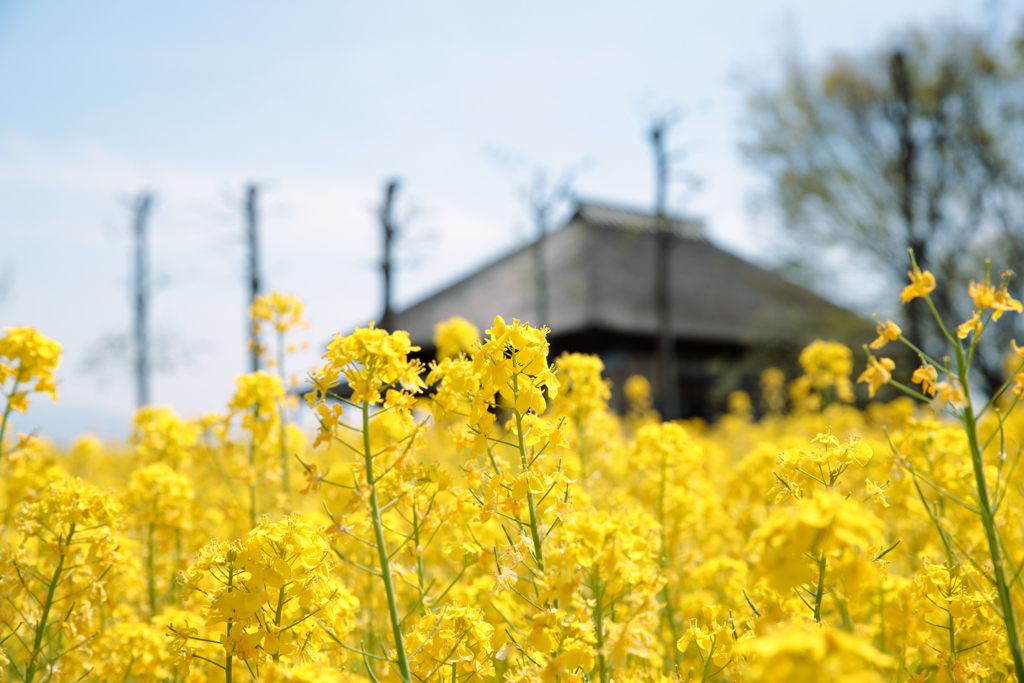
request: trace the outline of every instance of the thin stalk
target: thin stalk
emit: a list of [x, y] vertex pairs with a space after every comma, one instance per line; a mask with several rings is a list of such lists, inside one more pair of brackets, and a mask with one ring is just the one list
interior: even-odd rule
[[821, 622], [821, 608], [824, 592], [824, 579], [826, 567], [826, 558], [823, 551], [818, 561], [819, 567], [819, 572], [816, 595], [815, 596], [815, 603], [813, 611], [814, 621]]
[[[660, 464], [660, 473], [658, 507], [658, 516], [661, 546], [659, 556], [659, 564], [663, 575], [666, 571], [668, 563], [667, 556], [667, 543], [665, 501], [667, 470], [667, 453], [663, 452]], [[671, 643], [676, 643], [679, 639], [676, 629], [674, 614], [674, 609], [670, 593], [669, 584], [667, 580], [662, 589], [662, 595], [665, 602], [665, 617], [668, 623], [671, 636]], [[673, 648], [677, 665], [681, 655], [677, 648]]]
[[[37, 662], [41, 654], [43, 639], [48, 623], [50, 610], [54, 602], [54, 597], [59, 584], [65, 558], [65, 553], [61, 552], [54, 574], [50, 582], [47, 595], [39, 621], [36, 628], [32, 654], [25, 672], [25, 683], [32, 683], [37, 670]], [[74, 534], [76, 525], [72, 523], [69, 528], [67, 539], [64, 543], [64, 548], [69, 547]]]
[[717, 639], [717, 635], [712, 639], [712, 643], [707, 656], [704, 660], [703, 672], [702, 673], [701, 683], [705, 683], [711, 676], [709, 676], [709, 665], [711, 664], [715, 649]]
[[373, 470], [373, 458], [370, 442], [369, 419], [369, 406], [365, 403], [361, 403], [364, 444], [364, 456], [366, 472], [366, 479], [370, 492], [369, 500], [382, 579], [386, 594], [396, 650], [396, 658], [402, 683], [412, 683], [409, 666], [401, 630], [401, 624], [396, 597], [391, 575], [389, 557], [386, 546], [382, 521], [377, 496], [377, 490]]
[[585, 482], [587, 471], [587, 452], [586, 429], [581, 418], [578, 415], [575, 420], [579, 442], [578, 452], [580, 464], [580, 480]]
[[962, 357], [963, 349], [962, 344], [952, 336], [946, 327], [933, 302], [930, 296], [925, 296], [924, 298], [927, 303], [943, 334], [947, 340], [958, 352], [958, 358]]
[[413, 534], [412, 538], [417, 552], [417, 587], [421, 600], [424, 593], [424, 586], [425, 582], [424, 573], [424, 567], [422, 555], [420, 548], [419, 523], [419, 518], [418, 511], [415, 504], [412, 507]]
[[1007, 634], [1007, 640], [1014, 663], [1015, 675], [1018, 683], [1024, 683], [1024, 657], [1018, 635], [1015, 612], [1004, 570], [1003, 559], [989, 497], [988, 488], [981, 451], [978, 442], [976, 418], [973, 408], [967, 374], [966, 360], [961, 345], [956, 345], [957, 366], [966, 402], [964, 413], [964, 422], [970, 447], [978, 497], [978, 505], [988, 544], [993, 567], [993, 572]]
[[[278, 602], [275, 615], [275, 625], [280, 634], [281, 626], [282, 613], [286, 589], [286, 584], [279, 589]], [[278, 651], [273, 654], [273, 661], [276, 663], [280, 662], [280, 645]]]
[[280, 456], [282, 472], [282, 492], [287, 495], [290, 491], [289, 460], [287, 454], [286, 415], [287, 403], [287, 388], [284, 364], [285, 356], [284, 333], [279, 330], [277, 342], [278, 370], [281, 381], [286, 393], [281, 402], [279, 411], [280, 431], [279, 439], [280, 443]]
[[147, 541], [147, 549], [148, 553], [147, 562], [147, 578], [148, 596], [151, 617], [156, 615], [156, 596], [155, 573], [155, 544], [154, 540], [155, 530], [155, 523], [151, 521], [148, 528]]
[[16, 394], [20, 383], [16, 376], [11, 393], [8, 397], [8, 399], [0, 426], [0, 457], [4, 456], [2, 449], [9, 416], [12, 411], [12, 407], [10, 397]]
[[923, 361], [939, 368], [942, 368], [942, 364], [937, 362], [920, 349], [906, 338], [904, 335], [900, 335], [899, 340], [913, 350]]
[[895, 380], [890, 379], [889, 384], [909, 395], [925, 403], [930, 403], [931, 398]]
[[250, 524], [251, 528], [256, 528], [257, 507], [256, 476], [255, 437], [250, 441], [249, 460], [251, 470], [250, 474], [252, 480], [249, 486], [250, 502]]
[[845, 629], [850, 633], [854, 633], [854, 626], [845, 601], [839, 594], [834, 586], [831, 592], [832, 596], [840, 612], [841, 617]]
[[[532, 491], [527, 490], [527, 498], [530, 515], [531, 536], [534, 544], [534, 557], [540, 572], [544, 571], [542, 544], [539, 532], [539, 521], [535, 502]], [[515, 417], [519, 434], [519, 446], [524, 472], [529, 471], [527, 462], [524, 439], [522, 432], [522, 417], [516, 410]]]
[[[530, 516], [531, 535], [534, 547], [534, 558], [540, 571], [544, 572], [542, 542], [539, 531], [539, 520], [533, 495], [528, 486], [527, 498]], [[529, 463], [526, 451], [522, 422], [522, 416], [513, 404], [512, 410], [515, 416], [518, 440], [518, 448], [521, 458], [521, 463], [524, 473], [529, 472]], [[513, 373], [513, 391], [516, 398], [518, 397], [518, 375]]]
[[595, 634], [597, 639], [597, 647], [600, 679], [601, 683], [608, 683], [608, 677], [607, 664], [603, 653], [604, 641], [604, 631], [603, 626], [604, 606], [603, 604], [604, 594], [597, 568], [595, 565], [592, 579], [595, 598], [594, 617]]
[[[175, 567], [181, 566], [183, 555], [183, 546], [182, 533], [180, 528], [175, 528]], [[167, 595], [164, 599], [173, 599], [178, 585], [176, 581], [171, 581], [169, 586]]]
[[500, 468], [497, 463], [493, 451], [492, 447], [489, 443], [486, 450], [492, 467], [496, 474], [500, 477], [502, 473]]
[[444, 592], [440, 594], [437, 598], [432, 601], [432, 607], [437, 605], [448, 593], [451, 589], [463, 576], [469, 567], [465, 565], [457, 576], [449, 585]]
[[[225, 672], [225, 683], [232, 683], [232, 670], [233, 658], [231, 654], [227, 654], [224, 668]], [[234, 564], [232, 560], [230, 566], [228, 576], [228, 593], [232, 592], [234, 571]], [[230, 619], [227, 623], [226, 633], [228, 642], [230, 639], [231, 631], [233, 623]]]
[[878, 593], [878, 607], [879, 631], [877, 635], [876, 648], [884, 653], [887, 652], [885, 646], [886, 640], [886, 636], [884, 612], [885, 592], [884, 588], [880, 586]]
[[950, 659], [952, 660], [956, 658], [957, 651], [955, 641], [956, 630], [955, 629], [954, 619], [952, 613], [947, 611], [948, 621], [948, 630], [950, 653]]
[[1007, 379], [997, 392], [995, 392], [988, 402], [977, 415], [975, 419], [980, 419], [999, 399], [1014, 382], [1014, 377], [1024, 369], [1024, 362], [1022, 362], [1010, 375], [1009, 379]]

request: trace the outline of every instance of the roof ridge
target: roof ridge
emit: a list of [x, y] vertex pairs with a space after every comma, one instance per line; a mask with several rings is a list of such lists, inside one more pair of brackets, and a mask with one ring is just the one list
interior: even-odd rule
[[[570, 220], [580, 220], [591, 225], [613, 227], [621, 229], [643, 231], [653, 231], [657, 229], [657, 216], [648, 210], [609, 203], [576, 199], [576, 210]], [[683, 238], [704, 242], [708, 242], [703, 221], [699, 219], [669, 214], [667, 218], [672, 232]]]

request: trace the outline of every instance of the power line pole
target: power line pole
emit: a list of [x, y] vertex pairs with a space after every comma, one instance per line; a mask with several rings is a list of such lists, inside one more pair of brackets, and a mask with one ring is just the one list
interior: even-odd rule
[[531, 249], [534, 263], [535, 283], [535, 313], [537, 317], [533, 324], [537, 327], [541, 327], [550, 321], [549, 300], [549, 288], [544, 246], [549, 230], [549, 213], [552, 203], [546, 195], [546, 175], [542, 169], [536, 169], [534, 175], [533, 183], [530, 193], [530, 206], [533, 216], [536, 233], [536, 237]]
[[260, 367], [260, 349], [256, 323], [251, 314], [255, 302], [260, 293], [259, 246], [258, 223], [258, 206], [259, 188], [256, 183], [250, 183], [246, 188], [244, 204], [244, 210], [246, 218], [248, 254], [249, 305], [247, 315], [249, 322], [249, 343], [251, 351], [251, 372], [257, 372]]
[[550, 290], [549, 275], [546, 265], [545, 244], [550, 232], [550, 215], [559, 208], [561, 204], [571, 198], [573, 184], [578, 168], [570, 166], [563, 171], [559, 179], [549, 188], [547, 171], [540, 167], [534, 169], [532, 181], [529, 187], [523, 189], [523, 195], [533, 220], [536, 236], [531, 248], [535, 280], [534, 284], [535, 294], [534, 303], [536, 319], [532, 321], [537, 327], [550, 323]]
[[381, 265], [383, 280], [383, 304], [384, 308], [379, 325], [381, 329], [392, 331], [394, 313], [392, 305], [393, 289], [393, 256], [394, 244], [397, 234], [397, 228], [394, 217], [394, 210], [395, 196], [399, 187], [398, 179], [391, 179], [386, 186], [384, 201], [380, 208], [379, 215], [383, 237], [383, 257]]
[[655, 299], [658, 327], [658, 381], [663, 420], [672, 420], [680, 417], [680, 406], [678, 372], [676, 365], [675, 338], [671, 326], [671, 284], [670, 273], [671, 251], [673, 243], [671, 225], [666, 213], [667, 195], [669, 180], [669, 158], [665, 148], [665, 138], [672, 122], [666, 117], [661, 117], [653, 122], [649, 130], [655, 164]]
[[151, 366], [149, 354], [148, 310], [150, 291], [148, 240], [147, 229], [153, 196], [147, 192], [140, 192], [135, 199], [133, 211], [134, 261], [133, 284], [134, 316], [134, 332], [136, 391], [136, 407], [141, 408], [150, 403], [150, 378]]

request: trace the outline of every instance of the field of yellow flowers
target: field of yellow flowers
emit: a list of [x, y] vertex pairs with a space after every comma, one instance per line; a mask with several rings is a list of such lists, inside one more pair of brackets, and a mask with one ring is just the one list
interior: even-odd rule
[[[63, 451], [32, 435], [6, 433], [10, 414], [55, 391], [61, 346], [29, 327], [7, 328], [0, 340], [0, 374], [5, 404], [0, 431], [0, 657], [4, 679], [32, 683], [91, 681], [244, 681], [454, 683], [503, 679], [509, 683], [705, 681], [996, 681], [1024, 679], [1017, 615], [1024, 609], [1021, 451], [1024, 350], [1012, 345], [1006, 386], [994, 396], [971, 395], [970, 364], [988, 326], [1023, 308], [1006, 291], [1007, 274], [971, 284], [975, 315], [960, 326], [942, 326], [948, 356], [937, 360], [917, 348], [892, 321], [881, 322], [860, 379], [871, 393], [888, 384], [909, 396], [854, 408], [853, 351], [833, 342], [815, 341], [799, 357], [805, 374], [788, 382], [778, 369], [765, 372], [757, 422], [750, 397], [733, 393], [729, 413], [712, 426], [694, 421], [662, 422], [652, 409], [648, 381], [634, 376], [623, 388], [631, 408], [624, 417], [608, 410], [609, 391], [598, 357], [571, 354], [549, 359], [545, 329], [499, 318], [483, 335], [459, 318], [438, 325], [439, 358], [426, 367], [411, 359], [408, 335], [368, 327], [333, 339], [305, 397], [321, 426], [312, 436], [288, 422], [298, 409], [280, 375], [290, 332], [303, 322], [299, 302], [277, 294], [260, 301], [253, 314], [276, 333], [277, 363], [242, 378], [224, 413], [186, 420], [168, 408], [148, 407], [135, 414], [131, 443], [116, 447], [85, 436]], [[906, 344], [920, 361], [907, 385], [893, 379], [894, 361], [882, 356], [886, 344]], [[930, 300], [935, 278], [914, 266], [902, 298]]]

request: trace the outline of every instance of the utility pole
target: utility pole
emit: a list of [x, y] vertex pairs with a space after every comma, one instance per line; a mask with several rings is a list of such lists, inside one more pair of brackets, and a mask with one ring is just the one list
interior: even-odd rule
[[539, 167], [534, 170], [531, 186], [523, 191], [523, 195], [534, 223], [536, 237], [531, 246], [531, 251], [535, 277], [535, 311], [536, 319], [532, 321], [537, 327], [550, 323], [550, 289], [545, 254], [545, 245], [550, 229], [550, 216], [563, 202], [571, 197], [576, 168], [570, 167], [563, 172], [559, 180], [549, 190], [546, 171]]
[[134, 263], [133, 282], [134, 332], [136, 391], [136, 407], [141, 408], [150, 403], [150, 379], [151, 367], [149, 353], [148, 311], [150, 291], [148, 242], [147, 229], [153, 196], [147, 192], [140, 192], [135, 199], [133, 211]]
[[667, 116], [654, 120], [649, 130], [649, 135], [653, 150], [655, 165], [655, 299], [658, 329], [658, 383], [661, 400], [662, 417], [666, 420], [673, 420], [680, 417], [680, 405], [674, 334], [671, 328], [671, 290], [670, 267], [673, 238], [670, 221], [666, 213], [667, 195], [669, 180], [669, 158], [665, 148], [665, 138], [671, 123]]
[[535, 282], [535, 311], [536, 319], [533, 324], [539, 328], [549, 322], [549, 289], [544, 250], [544, 245], [549, 229], [548, 220], [552, 202], [548, 198], [546, 190], [546, 173], [541, 169], [535, 170], [529, 198], [531, 212], [533, 216], [536, 233], [536, 237], [531, 250], [534, 264]]
[[249, 322], [249, 343], [251, 351], [251, 372], [257, 372], [260, 367], [260, 349], [256, 323], [251, 314], [255, 302], [260, 293], [259, 246], [258, 223], [258, 206], [259, 188], [256, 183], [250, 183], [245, 190], [244, 208], [247, 229], [249, 297], [249, 304], [247, 314]]
[[383, 279], [383, 312], [379, 325], [381, 329], [392, 331], [394, 313], [392, 305], [393, 289], [393, 257], [394, 243], [398, 231], [394, 216], [394, 210], [395, 196], [399, 187], [398, 179], [391, 179], [386, 186], [384, 201], [379, 210], [379, 215], [383, 236], [383, 258], [381, 264]]

